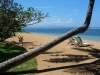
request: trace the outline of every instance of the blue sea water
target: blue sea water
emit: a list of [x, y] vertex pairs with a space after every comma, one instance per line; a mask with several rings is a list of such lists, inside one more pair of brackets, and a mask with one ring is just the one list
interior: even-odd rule
[[[28, 27], [24, 28], [24, 31], [31, 32], [29, 33], [43, 34], [47, 35], [60, 36], [65, 33], [75, 28], [26, 28]], [[83, 39], [89, 40], [98, 41], [100, 42], [100, 28], [91, 28], [93, 29], [89, 29], [85, 32], [77, 35], [79, 36]]]

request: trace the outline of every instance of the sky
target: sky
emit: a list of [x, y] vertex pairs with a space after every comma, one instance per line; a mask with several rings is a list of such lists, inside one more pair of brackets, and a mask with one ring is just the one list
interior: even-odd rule
[[[78, 27], [84, 24], [84, 22], [86, 17], [89, 1], [90, 0], [13, 0], [16, 2], [20, 4], [24, 7], [25, 11], [28, 7], [33, 7], [38, 10], [41, 11], [46, 14], [47, 13], [49, 13], [49, 17], [46, 18], [40, 23], [28, 26], [29, 27]], [[90, 25], [90, 27], [100, 27], [100, 19], [99, 21], [100, 15], [100, 9], [99, 11], [100, 0], [95, 0], [94, 9], [93, 8], [93, 13]]]

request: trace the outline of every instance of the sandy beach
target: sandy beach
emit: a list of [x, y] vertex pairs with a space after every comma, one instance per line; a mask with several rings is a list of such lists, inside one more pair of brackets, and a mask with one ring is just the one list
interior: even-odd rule
[[[98, 71], [95, 71], [96, 73], [99, 72], [100, 72], [100, 66], [97, 65], [100, 65], [100, 61], [98, 61], [100, 57], [100, 42], [95, 41], [85, 40], [82, 39], [83, 42], [88, 42], [86, 43], [94, 44], [93, 46], [83, 47], [76, 47], [72, 45], [68, 44], [67, 44], [69, 40], [68, 39], [66, 40], [52, 48], [45, 52], [44, 52], [36, 57], [37, 62], [38, 66], [38, 73], [33, 73], [33, 75], [35, 74], [36, 75], [92, 75], [94, 74], [94, 68], [95, 69]], [[28, 51], [48, 42], [58, 37], [54, 36], [52, 36], [39, 34], [23, 33], [17, 33], [17, 35], [6, 40], [7, 41], [13, 42], [12, 41], [18, 42], [18, 36], [23, 36], [24, 40], [23, 42], [27, 42], [29, 44], [23, 44], [23, 48], [24, 46], [27, 50]], [[78, 64], [82, 64], [83, 65], [78, 65]], [[77, 66], [72, 66], [75, 65]]]

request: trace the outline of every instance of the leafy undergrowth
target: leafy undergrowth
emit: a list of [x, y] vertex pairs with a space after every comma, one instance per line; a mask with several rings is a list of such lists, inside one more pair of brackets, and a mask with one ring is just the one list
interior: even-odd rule
[[[25, 52], [27, 52], [24, 48], [17, 46], [11, 45], [5, 44], [7, 45], [1, 44], [0, 45], [0, 63], [9, 59], [16, 56]], [[32, 59], [26, 62], [11, 69], [6, 72], [6, 73], [10, 74], [8, 73], [14, 73], [14, 75], [18, 74], [16, 75], [18, 75], [25, 74], [27, 71], [27, 75], [28, 75], [28, 71], [32, 70], [34, 70], [32, 71], [37, 70], [37, 62], [35, 58]], [[21, 73], [22, 74], [20, 74], [20, 73]], [[29, 75], [30, 75], [30, 74], [29, 73]]]

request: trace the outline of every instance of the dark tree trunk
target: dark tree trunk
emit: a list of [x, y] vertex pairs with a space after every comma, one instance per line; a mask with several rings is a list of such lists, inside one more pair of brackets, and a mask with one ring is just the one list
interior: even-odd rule
[[92, 12], [94, 4], [94, 1], [96, 0], [90, 0], [89, 2], [88, 11], [86, 17], [86, 19], [84, 25], [78, 28], [74, 29], [70, 31], [55, 39], [43, 45], [41, 45], [41, 46], [30, 51], [25, 53], [13, 58], [6, 61], [0, 64], [0, 73], [2, 73], [12, 68], [13, 67], [14, 67], [32, 58], [37, 56], [45, 51], [46, 51], [51, 48], [65, 40], [74, 35], [76, 35], [76, 34], [85, 32], [89, 26], [91, 20]]

